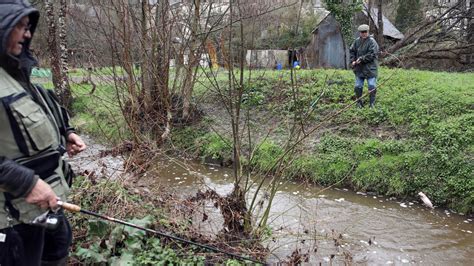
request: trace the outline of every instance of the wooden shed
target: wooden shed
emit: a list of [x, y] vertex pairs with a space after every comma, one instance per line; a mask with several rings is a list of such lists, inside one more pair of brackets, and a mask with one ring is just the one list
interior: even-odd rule
[[304, 56], [307, 69], [308, 68], [346, 68], [348, 59], [348, 51], [342, 35], [340, 25], [332, 15], [326, 9], [321, 9], [319, 12], [319, 21], [312, 33], [312, 38], [310, 44], [306, 47]]

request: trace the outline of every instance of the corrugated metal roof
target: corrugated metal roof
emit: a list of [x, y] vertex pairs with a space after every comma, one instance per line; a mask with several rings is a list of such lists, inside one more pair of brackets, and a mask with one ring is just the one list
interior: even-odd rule
[[320, 24], [330, 13], [329, 11], [324, 8], [315, 8], [314, 11], [314, 13], [316, 17], [316, 26], [314, 30], [311, 32], [313, 33], [317, 30]]

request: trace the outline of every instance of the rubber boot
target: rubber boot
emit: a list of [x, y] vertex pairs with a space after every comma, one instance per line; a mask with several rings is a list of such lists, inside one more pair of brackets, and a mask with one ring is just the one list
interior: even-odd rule
[[364, 105], [363, 102], [362, 98], [363, 88], [359, 87], [355, 87], [354, 89], [355, 95], [357, 99], [357, 107], [362, 108], [363, 108]]
[[376, 92], [376, 88], [374, 87], [369, 87], [370, 104], [370, 108], [375, 108]]

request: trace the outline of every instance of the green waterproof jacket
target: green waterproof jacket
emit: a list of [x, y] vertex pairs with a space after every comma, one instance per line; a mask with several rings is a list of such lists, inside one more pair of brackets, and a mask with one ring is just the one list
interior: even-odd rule
[[350, 64], [360, 58], [361, 63], [357, 64], [353, 69], [356, 76], [364, 78], [368, 78], [377, 77], [378, 73], [378, 63], [377, 61], [379, 49], [377, 42], [370, 36], [365, 39], [357, 38], [351, 46], [349, 51], [350, 51]]

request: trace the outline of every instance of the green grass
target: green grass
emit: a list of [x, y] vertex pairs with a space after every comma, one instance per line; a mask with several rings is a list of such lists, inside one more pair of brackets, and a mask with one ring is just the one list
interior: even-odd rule
[[79, 131], [87, 133], [103, 140], [112, 141], [116, 141], [130, 137], [130, 133], [126, 124], [125, 120], [122, 115], [119, 103], [117, 99], [116, 89], [111, 85], [98, 85], [94, 93], [91, 96], [92, 85], [77, 84], [72, 85], [74, 100], [72, 108], [75, 115], [72, 120], [72, 122]]

